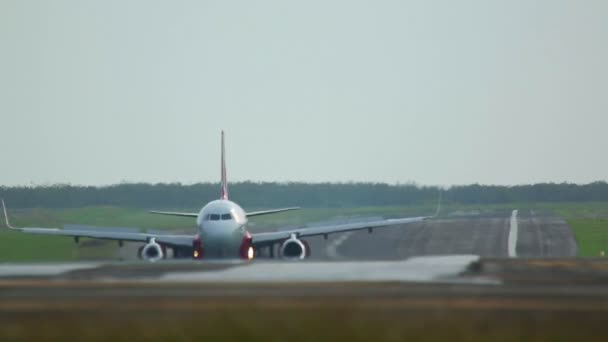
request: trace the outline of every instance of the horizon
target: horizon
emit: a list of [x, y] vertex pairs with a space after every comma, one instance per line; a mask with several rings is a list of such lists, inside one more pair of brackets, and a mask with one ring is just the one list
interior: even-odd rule
[[[258, 181], [246, 180], [244, 181], [228, 182], [228, 188], [232, 184], [244, 184], [248, 183], [260, 185], [268, 184], [279, 185], [301, 184], [308, 185], [376, 185], [399, 186], [410, 186], [420, 188], [438, 188], [445, 190], [455, 187], [482, 186], [480, 187], [520, 187], [540, 185], [570, 185], [583, 186], [597, 184], [607, 184], [608, 182], [604, 180], [597, 180], [586, 183], [560, 182], [545, 182], [521, 184], [491, 184], [475, 183], [446, 185], [420, 184], [413, 182], [398, 182], [394, 183], [365, 181], [351, 181], [335, 182], [325, 181], [313, 182], [291, 181]], [[209, 181], [189, 183], [175, 182], [157, 182], [155, 183], [142, 181], [140, 182], [123, 182], [108, 184], [86, 184], [64, 183], [42, 184], [28, 184], [6, 185], [0, 184], [0, 188], [40, 188], [63, 187], [85, 187], [104, 188], [128, 185], [152, 185], [150, 186], [165, 185], [184, 186], [184, 187], [200, 185], [218, 185], [218, 190], [221, 185], [221, 181]]]

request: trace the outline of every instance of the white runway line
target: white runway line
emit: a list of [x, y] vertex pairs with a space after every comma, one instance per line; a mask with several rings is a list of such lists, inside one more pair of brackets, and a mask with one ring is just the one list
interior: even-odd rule
[[508, 239], [508, 256], [511, 257], [517, 257], [516, 250], [518, 234], [518, 221], [517, 217], [518, 213], [518, 210], [513, 210], [511, 217], [510, 223], [510, 227]]
[[337, 259], [341, 257], [337, 252], [337, 248], [353, 234], [353, 232], [348, 232], [343, 234], [334, 240], [328, 245], [326, 249], [326, 253], [329, 257], [333, 259]]

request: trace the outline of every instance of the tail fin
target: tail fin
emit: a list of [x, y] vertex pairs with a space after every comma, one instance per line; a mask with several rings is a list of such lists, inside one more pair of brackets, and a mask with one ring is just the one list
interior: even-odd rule
[[225, 154], [225, 152], [224, 131], [222, 131], [221, 134], [221, 197], [219, 197], [223, 200], [227, 200], [228, 198], [227, 176], [226, 175]]

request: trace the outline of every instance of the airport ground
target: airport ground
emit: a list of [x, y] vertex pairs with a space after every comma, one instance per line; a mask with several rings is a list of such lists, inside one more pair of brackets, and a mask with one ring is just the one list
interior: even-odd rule
[[[574, 234], [577, 243], [579, 256], [600, 256], [602, 252], [608, 253], [608, 202], [596, 203], [517, 203], [501, 205], [456, 205], [444, 204], [441, 214], [441, 219], [454, 219], [478, 216], [482, 217], [495, 215], [507, 217], [513, 209], [519, 209], [520, 217], [525, 218], [533, 212], [537, 216], [547, 215], [563, 219]], [[88, 207], [65, 209], [10, 209], [13, 224], [21, 226], [61, 227], [65, 224], [81, 224], [95, 226], [124, 227], [139, 227], [145, 230], [170, 230], [191, 233], [193, 229], [192, 221], [188, 219], [150, 215], [143, 208]], [[33, 261], [46, 260], [57, 261], [113, 259], [135, 257], [130, 251], [121, 252], [115, 243], [82, 239], [81, 245], [75, 245], [72, 240], [61, 237], [31, 236], [0, 229], [0, 261]], [[301, 227], [310, 222], [331, 221], [339, 222], [346, 218], [358, 218], [371, 216], [394, 217], [420, 215], [427, 215], [433, 212], [435, 203], [420, 206], [392, 207], [333, 208], [309, 208], [298, 211], [252, 219], [249, 224], [252, 231], [272, 230], [281, 227]], [[401, 255], [411, 255], [402, 248]], [[376, 259], [375, 252], [367, 256]], [[481, 223], [477, 228], [484, 229]], [[493, 255], [488, 252], [481, 255]], [[408, 237], [413, 233], [407, 231]]]
[[[288, 264], [292, 272], [309, 272], [306, 264], [330, 264], [338, 270], [369, 261], [395, 261], [394, 273], [421, 273], [434, 266], [407, 267], [397, 261], [417, 256], [462, 254], [482, 256], [453, 276], [414, 282], [390, 281], [370, 281], [346, 282], [339, 279], [302, 282], [218, 282], [167, 280], [166, 274], [174, 270], [212, 275], [230, 268], [239, 275], [239, 267], [257, 267], [265, 262], [249, 265], [199, 264], [147, 264], [126, 262], [44, 276], [4, 276], [0, 281], [0, 340], [28, 339], [47, 340], [83, 339], [88, 340], [198, 340], [203, 339], [220, 340], [307, 341], [331, 340], [366, 341], [370, 340], [461, 341], [558, 341], [605, 340], [608, 330], [605, 322], [608, 312], [608, 264], [603, 258], [574, 258], [580, 251], [580, 244], [570, 228], [569, 221], [548, 208], [528, 208], [517, 211], [518, 235], [514, 243], [511, 237], [513, 208], [492, 208], [492, 210], [465, 210], [434, 220], [407, 226], [344, 234], [309, 240], [314, 256], [309, 262]], [[604, 220], [603, 211], [575, 217], [579, 220]], [[518, 258], [507, 258], [514, 251]]]
[[[485, 259], [472, 265], [460, 278], [462, 282], [440, 283], [378, 282], [246, 283], [220, 283], [135, 281], [128, 278], [121, 281], [90, 280], [93, 273], [110, 275], [122, 266], [114, 266], [96, 271], [70, 272], [59, 277], [8, 279], [0, 280], [0, 339], [5, 340], [161, 340], [346, 341], [384, 340], [389, 341], [556, 341], [605, 340], [608, 309], [608, 264], [605, 260], [537, 259], [501, 259]], [[174, 265], [131, 264], [124, 270], [136, 273], [145, 269], [148, 276]], [[483, 277], [501, 279], [502, 284], [477, 284], [463, 281]], [[180, 268], [201, 268], [190, 264]]]

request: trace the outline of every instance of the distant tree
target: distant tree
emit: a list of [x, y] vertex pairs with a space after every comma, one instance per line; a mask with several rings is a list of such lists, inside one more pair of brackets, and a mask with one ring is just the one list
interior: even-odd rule
[[[219, 197], [219, 183], [201, 183], [190, 185], [183, 185], [179, 183], [125, 183], [115, 185], [95, 187], [60, 184], [48, 186], [32, 186], [0, 187], [0, 197], [6, 198], [12, 207], [77, 207], [106, 205], [145, 208], [198, 208], [203, 204]], [[402, 184], [392, 185], [381, 183], [309, 183], [295, 182], [281, 183], [248, 181], [231, 184], [229, 189], [231, 198], [247, 208], [265, 208], [283, 206], [324, 207], [340, 207], [394, 205], [407, 205], [428, 203], [437, 199], [438, 188], [413, 184]], [[444, 199], [452, 203], [473, 204], [496, 204], [516, 202], [567, 202], [608, 201], [608, 184], [602, 181], [581, 185], [566, 183], [542, 183], [530, 185], [506, 186], [484, 185], [475, 184], [463, 186], [454, 186], [444, 191]]]

